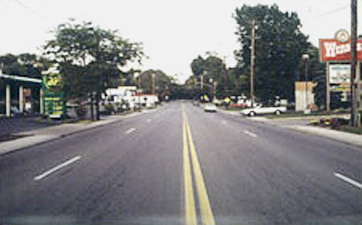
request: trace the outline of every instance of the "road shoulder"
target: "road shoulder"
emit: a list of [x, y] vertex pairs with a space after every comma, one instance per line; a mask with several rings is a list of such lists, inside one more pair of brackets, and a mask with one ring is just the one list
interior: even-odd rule
[[[287, 124], [278, 123], [278, 119], [274, 119], [272, 120], [265, 117], [243, 117], [246, 119], [251, 121], [255, 121], [267, 123], [276, 126], [282, 127], [296, 131], [310, 134], [319, 136], [330, 139], [349, 144], [357, 146], [362, 146], [362, 135], [355, 134], [341, 131], [333, 130], [328, 128], [312, 126], [312, 125]], [[240, 113], [235, 111], [228, 111], [220, 109], [218, 110], [225, 114], [230, 115], [237, 116], [241, 117]], [[305, 120], [305, 117], [301, 117], [300, 120]], [[298, 120], [298, 118], [293, 118], [294, 120]], [[293, 120], [288, 118], [287, 120]], [[324, 116], [319, 116], [322, 117]]]

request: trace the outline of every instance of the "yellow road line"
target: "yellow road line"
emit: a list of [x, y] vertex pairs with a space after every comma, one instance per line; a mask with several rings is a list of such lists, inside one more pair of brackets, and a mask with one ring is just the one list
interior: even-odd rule
[[183, 161], [184, 177], [185, 203], [184, 208], [185, 206], [185, 225], [197, 225], [197, 219], [196, 214], [195, 203], [193, 187], [191, 173], [191, 169], [190, 162], [188, 145], [187, 140], [186, 128], [186, 124], [187, 123], [183, 122]]
[[[202, 222], [203, 225], [215, 225], [215, 222], [207, 192], [200, 165], [199, 162], [192, 136], [190, 127], [188, 121], [184, 106], [182, 106], [183, 121], [184, 146], [190, 144], [191, 160], [193, 167], [193, 172], [196, 184], [198, 194], [199, 204]], [[185, 146], [184, 149], [184, 162], [190, 160], [185, 160], [185, 157], [189, 158], [189, 154], [185, 155]], [[185, 138], [185, 133], [187, 134], [187, 138]], [[185, 139], [188, 141], [188, 143], [185, 143]], [[187, 222], [185, 225], [189, 225]], [[185, 191], [187, 190], [185, 186]], [[186, 186], [186, 181], [185, 184]], [[187, 217], [186, 220], [187, 221]]]
[[215, 222], [207, 192], [200, 165], [198, 159], [197, 155], [193, 141], [191, 131], [189, 126], [188, 123], [186, 125], [188, 133], [192, 162], [194, 175], [198, 194], [200, 208], [202, 221], [202, 224], [207, 225], [215, 225]]

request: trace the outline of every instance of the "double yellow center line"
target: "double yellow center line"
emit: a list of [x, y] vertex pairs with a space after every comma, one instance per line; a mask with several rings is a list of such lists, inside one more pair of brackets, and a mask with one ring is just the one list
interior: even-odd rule
[[[196, 205], [195, 200], [192, 177], [192, 169], [198, 195], [198, 200], [200, 211], [202, 223], [204, 225], [215, 225], [215, 222], [204, 181], [201, 169], [193, 140], [184, 105], [182, 105], [183, 127], [183, 165], [184, 179], [185, 201], [185, 225], [197, 225]], [[192, 162], [192, 168], [190, 167]]]

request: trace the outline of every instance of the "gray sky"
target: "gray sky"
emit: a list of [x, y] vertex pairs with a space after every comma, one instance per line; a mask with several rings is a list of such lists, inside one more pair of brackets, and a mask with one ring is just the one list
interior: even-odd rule
[[[169, 75], [178, 75], [179, 81], [184, 81], [191, 73], [190, 62], [199, 55], [203, 55], [207, 52], [214, 52], [220, 57], [226, 60], [227, 66], [235, 66], [233, 51], [239, 48], [235, 33], [237, 26], [232, 16], [236, 8], [246, 4], [250, 5], [263, 4], [269, 5], [276, 3], [282, 11], [297, 12], [303, 25], [302, 31], [309, 36], [312, 43], [317, 46], [319, 38], [332, 38], [337, 30], [343, 28], [350, 30], [350, 1], [341, 0], [206, 0], [56, 0], [0, 0], [0, 54], [12, 53], [16, 54], [28, 52], [40, 54], [42, 45], [55, 36], [50, 31], [55, 29], [57, 25], [67, 22], [68, 18], [75, 18], [79, 22], [90, 21], [104, 29], [119, 30], [119, 35], [134, 42], [142, 42], [146, 54], [149, 58], [144, 60], [141, 69], [161, 69]], [[361, 11], [361, 5], [359, 1], [358, 10]], [[359, 25], [357, 30], [361, 31], [362, 26]], [[358, 16], [361, 25], [362, 17]]]

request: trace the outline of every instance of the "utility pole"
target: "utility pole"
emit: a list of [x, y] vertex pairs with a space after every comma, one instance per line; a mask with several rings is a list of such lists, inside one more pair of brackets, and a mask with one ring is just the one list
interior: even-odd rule
[[256, 23], [254, 19], [253, 19], [251, 23], [251, 37], [250, 35], [251, 43], [251, 51], [250, 73], [250, 93], [251, 103], [251, 107], [253, 107], [254, 101], [254, 69], [255, 51], [255, 39], [259, 39], [255, 36]]
[[201, 92], [203, 91], [203, 76], [205, 75], [201, 74], [200, 78], [200, 82]]
[[141, 89], [141, 78], [140, 73], [137, 77], [137, 83], [138, 89]]
[[326, 80], [326, 110], [328, 114], [330, 111], [330, 63], [328, 62], [326, 62], [327, 72], [326, 77], [327, 75]]
[[224, 63], [223, 61], [225, 68], [223, 70], [224, 86], [224, 92], [226, 93], [224, 93], [225, 95], [228, 91], [228, 77], [226, 63], [226, 58], [224, 55]]
[[304, 112], [305, 114], [309, 114], [310, 113], [309, 108], [309, 101], [308, 96], [309, 92], [308, 79], [309, 81], [308, 75], [309, 57], [310, 59], [309, 54], [303, 54], [303, 57], [302, 55], [304, 62], [305, 60], [305, 108]]
[[357, 85], [356, 76], [357, 54], [357, 50], [356, 46], [357, 42], [357, 0], [351, 0], [351, 50], [352, 48], [351, 55], [351, 79], [350, 83], [351, 89], [351, 114], [350, 125], [354, 127], [356, 127], [359, 125], [359, 121], [358, 108], [359, 107], [358, 103], [358, 99], [359, 99], [357, 95], [360, 95], [360, 93], [357, 93], [358, 89]]
[[155, 74], [152, 74], [152, 92], [154, 96], [155, 94]]

